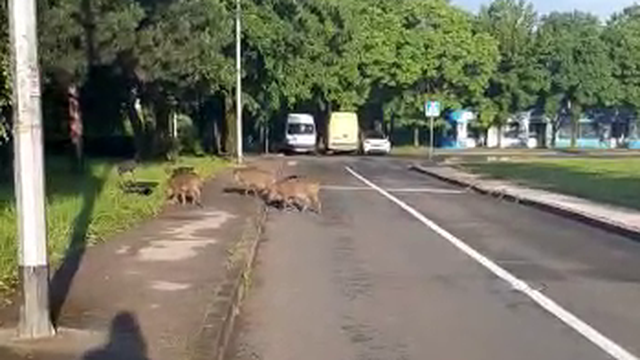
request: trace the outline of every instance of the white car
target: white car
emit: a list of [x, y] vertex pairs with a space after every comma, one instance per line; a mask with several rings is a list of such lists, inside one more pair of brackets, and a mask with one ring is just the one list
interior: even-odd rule
[[377, 131], [369, 131], [364, 133], [361, 147], [364, 154], [388, 154], [391, 149], [391, 143], [387, 136]]

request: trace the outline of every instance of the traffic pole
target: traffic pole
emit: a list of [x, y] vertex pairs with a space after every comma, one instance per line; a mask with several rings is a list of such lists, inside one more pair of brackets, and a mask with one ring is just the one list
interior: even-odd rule
[[238, 165], [243, 163], [243, 146], [242, 141], [243, 137], [242, 132], [242, 88], [241, 45], [241, 0], [236, 0], [236, 122], [236, 151]]
[[433, 156], [434, 148], [434, 117], [432, 116], [430, 116], [430, 139], [429, 156], [429, 160], [432, 160]]
[[12, 52], [12, 67], [14, 100], [13, 104], [14, 120], [13, 126], [15, 191], [18, 220], [19, 250], [19, 272], [22, 295], [18, 333], [19, 338], [30, 339], [48, 337], [55, 334], [50, 318], [49, 299], [49, 284], [46, 233], [43, 148], [40, 77], [37, 49], [36, 0], [9, 0], [10, 37]]

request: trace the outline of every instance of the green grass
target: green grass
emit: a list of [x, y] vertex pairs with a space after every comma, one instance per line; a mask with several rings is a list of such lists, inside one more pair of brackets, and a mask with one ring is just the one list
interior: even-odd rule
[[[47, 206], [46, 210], [47, 218], [48, 246], [52, 270], [60, 263], [70, 246], [80, 246], [91, 245], [104, 241], [107, 237], [132, 227], [142, 221], [158, 214], [165, 201], [168, 163], [152, 163], [140, 165], [135, 174], [135, 181], [154, 181], [160, 183], [152, 195], [148, 196], [124, 193], [120, 188], [120, 178], [117, 173], [117, 165], [111, 162], [94, 160], [88, 162], [85, 174], [73, 174], [68, 171], [68, 162], [61, 159], [48, 159], [46, 172]], [[17, 276], [17, 251], [16, 214], [13, 188], [8, 184], [0, 182], [0, 292], [10, 291], [14, 288]], [[186, 157], [180, 159], [174, 166], [193, 166], [201, 176], [208, 177], [227, 164], [222, 160], [208, 157]], [[125, 175], [125, 179], [129, 179], [130, 175]]]
[[467, 164], [462, 167], [468, 170], [494, 178], [511, 180], [527, 186], [549, 190], [606, 203], [640, 210], [640, 158], [588, 159], [537, 159], [519, 162], [507, 163], [495, 163]]
[[422, 147], [406, 146], [402, 145], [404, 146], [396, 146], [392, 147], [391, 152], [391, 154], [395, 155], [410, 156], [415, 156], [422, 155], [427, 156], [429, 151], [429, 147]]

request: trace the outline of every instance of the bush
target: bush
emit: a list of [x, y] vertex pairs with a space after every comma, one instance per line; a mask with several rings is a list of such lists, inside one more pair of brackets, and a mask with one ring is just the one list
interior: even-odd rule
[[204, 155], [204, 151], [201, 143], [200, 143], [198, 131], [194, 125], [193, 120], [188, 116], [183, 114], [177, 115], [178, 139], [178, 153], [188, 155], [193, 155], [200, 156]]

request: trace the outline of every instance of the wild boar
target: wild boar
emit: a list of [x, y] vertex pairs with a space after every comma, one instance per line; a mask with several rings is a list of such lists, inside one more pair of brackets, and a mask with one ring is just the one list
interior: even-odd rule
[[195, 174], [195, 170], [194, 167], [188, 166], [181, 166], [183, 167], [174, 168], [172, 171], [172, 176], [177, 176], [183, 174]]
[[267, 171], [255, 168], [240, 168], [234, 170], [233, 175], [235, 181], [244, 191], [245, 195], [251, 192], [255, 195], [262, 194], [270, 188], [275, 182], [275, 178], [273, 174]]
[[319, 198], [320, 184], [312, 180], [299, 177], [290, 177], [276, 183], [270, 187], [267, 199], [268, 203], [281, 203], [285, 210], [290, 207], [299, 207], [302, 212], [312, 207], [317, 213], [321, 213], [321, 203]]
[[185, 173], [183, 174], [179, 174], [171, 178], [169, 184], [169, 200], [175, 200], [181, 204], [186, 204], [189, 198], [194, 205], [202, 206], [201, 201], [201, 194], [203, 183], [202, 179], [196, 173]]

